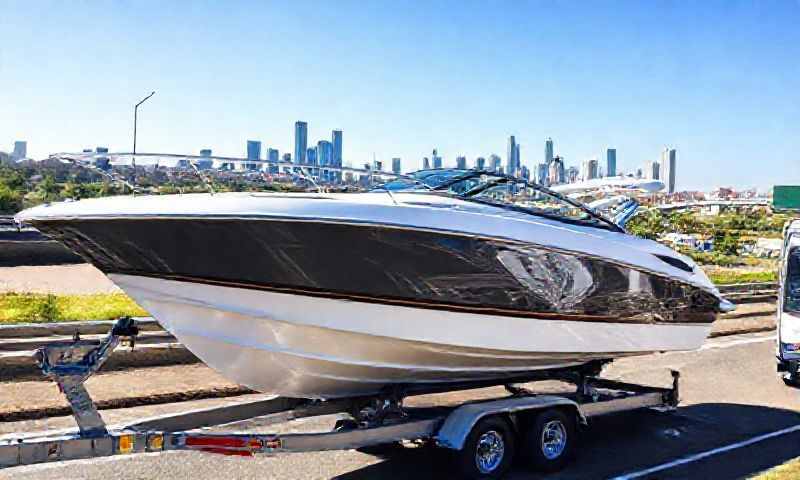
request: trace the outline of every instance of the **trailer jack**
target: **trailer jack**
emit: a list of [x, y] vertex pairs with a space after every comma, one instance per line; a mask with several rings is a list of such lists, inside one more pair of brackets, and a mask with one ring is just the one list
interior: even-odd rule
[[102, 367], [123, 337], [130, 338], [133, 346], [138, 330], [135, 320], [129, 317], [121, 317], [116, 323], [108, 335], [101, 341], [84, 341], [77, 332], [73, 341], [50, 345], [37, 350], [34, 355], [37, 364], [45, 375], [55, 382], [68, 401], [82, 437], [100, 437], [108, 434], [106, 426], [88, 392], [84, 386], [85, 381]]

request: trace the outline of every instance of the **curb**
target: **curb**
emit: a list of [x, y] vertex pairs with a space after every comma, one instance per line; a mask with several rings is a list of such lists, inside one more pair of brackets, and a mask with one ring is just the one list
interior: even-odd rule
[[[66, 322], [42, 323], [26, 323], [20, 324], [0, 325], [0, 339], [5, 338], [14, 338], [60, 336], [71, 336], [78, 331], [82, 335], [89, 335], [93, 334], [104, 335], [108, 333], [115, 323], [115, 319], [106, 321], [88, 321]], [[151, 317], [132, 317], [137, 321], [140, 331], [163, 331], [163, 329], [157, 321]]]

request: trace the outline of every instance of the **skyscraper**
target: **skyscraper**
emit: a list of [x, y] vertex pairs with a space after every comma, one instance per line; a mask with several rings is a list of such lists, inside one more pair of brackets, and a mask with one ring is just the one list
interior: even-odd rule
[[563, 161], [561, 157], [556, 157], [549, 163], [548, 174], [548, 180], [550, 185], [555, 185], [565, 183], [565, 176], [564, 165]]
[[247, 140], [247, 160], [259, 160], [261, 151], [261, 141]]
[[475, 163], [475, 168], [478, 170], [485, 170], [486, 164], [486, 159], [483, 157], [477, 157]]
[[306, 152], [306, 156], [307, 164], [309, 165], [316, 166], [317, 164], [317, 149], [312, 147], [313, 148], [307, 148]]
[[574, 183], [578, 181], [580, 174], [578, 168], [574, 166], [570, 166], [565, 173], [567, 183]]
[[458, 156], [456, 159], [456, 168], [459, 169], [465, 169], [467, 168], [466, 163], [466, 157], [464, 156]]
[[667, 193], [675, 193], [676, 163], [676, 150], [664, 147], [661, 154], [660, 169], [660, 179], [665, 185]]
[[280, 158], [278, 150], [273, 148], [269, 148], [267, 152], [267, 160], [271, 162], [278, 162]]
[[[516, 172], [518, 172], [521, 170], [522, 166], [520, 151], [520, 144], [516, 142], [515, 149], [515, 164], [517, 169]], [[515, 173], [511, 175], [515, 175], [518, 173]]]
[[507, 173], [513, 176], [519, 167], [518, 162], [517, 155], [519, 151], [517, 148], [516, 143], [515, 136], [511, 135], [508, 140], [507, 157]]
[[294, 157], [294, 164], [306, 164], [307, 140], [307, 123], [302, 121], [297, 121], [295, 124], [295, 134]]
[[438, 155], [438, 153], [437, 149], [433, 149], [432, 153], [432, 157], [433, 167], [435, 169], [442, 168], [442, 157]]
[[537, 173], [535, 181], [541, 185], [548, 185], [548, 164], [544, 163], [537, 164]]
[[489, 158], [489, 167], [490, 171], [497, 172], [500, 170], [501, 166], [501, 157], [495, 154], [491, 154]]
[[431, 168], [431, 166], [430, 161], [428, 157], [424, 157], [423, 160], [423, 170], [427, 170]]
[[317, 158], [319, 166], [336, 166], [332, 164], [333, 159], [333, 146], [331, 142], [324, 140], [320, 140], [317, 145]]
[[392, 158], [392, 172], [396, 174], [400, 174], [401, 172], [401, 158], [397, 157], [393, 157], [395, 158]]
[[645, 163], [644, 174], [644, 178], [654, 180], [660, 180], [660, 165], [658, 161], [650, 161]]
[[598, 178], [598, 159], [589, 159], [582, 162], [582, 167], [581, 176], [584, 181], [593, 179]]
[[606, 166], [606, 176], [613, 177], [617, 175], [616, 164], [616, 148], [608, 148], [606, 152], [607, 161]]
[[196, 165], [199, 170], [209, 169], [213, 166], [213, 162], [210, 158], [212, 155], [212, 149], [201, 149], [199, 154], [202, 159], [197, 161]]
[[342, 166], [342, 130], [332, 130], [332, 149], [333, 147], [332, 165], [338, 167]]
[[14, 148], [13, 152], [11, 156], [13, 160], [18, 160], [22, 159], [27, 158], [27, 141], [14, 141]]
[[[261, 142], [259, 141], [247, 140], [247, 160], [251, 160], [256, 161], [260, 160], [261, 146]], [[252, 163], [244, 163], [240, 164], [238, 168], [244, 170], [255, 170], [258, 168], [258, 164]]]
[[554, 153], [553, 142], [552, 138], [548, 137], [545, 142], [545, 163], [549, 166], [552, 161], [553, 161], [554, 157]]

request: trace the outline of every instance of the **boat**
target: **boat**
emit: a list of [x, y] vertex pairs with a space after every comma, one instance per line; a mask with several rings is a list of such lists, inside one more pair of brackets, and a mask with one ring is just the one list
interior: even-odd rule
[[42, 205], [20, 212], [16, 219], [61, 242], [101, 270], [202, 361], [231, 380], [258, 391], [285, 396], [322, 399], [373, 394], [398, 385], [454, 383], [511, 378], [527, 373], [655, 352], [698, 349], [704, 342], [718, 313], [730, 307], [704, 273], [690, 259], [658, 243], [627, 234], [623, 227], [578, 202], [524, 180], [490, 172], [449, 169], [421, 171], [360, 193], [215, 193], [121, 196]]

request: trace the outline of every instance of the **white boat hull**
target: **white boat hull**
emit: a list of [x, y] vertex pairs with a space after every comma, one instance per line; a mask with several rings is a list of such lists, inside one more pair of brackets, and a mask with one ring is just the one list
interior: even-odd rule
[[433, 382], [437, 383], [499, 378], [530, 371], [577, 365], [596, 359], [604, 359], [662, 351], [697, 349], [703, 342], [711, 329], [711, 324], [641, 324], [524, 318], [388, 305], [195, 283], [112, 273], [110, 278], [152, 315], [202, 361], [233, 381], [262, 392], [298, 397], [327, 398], [376, 393], [390, 384]]

